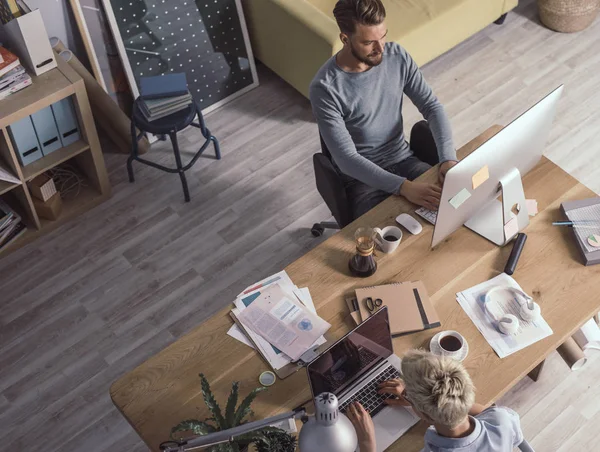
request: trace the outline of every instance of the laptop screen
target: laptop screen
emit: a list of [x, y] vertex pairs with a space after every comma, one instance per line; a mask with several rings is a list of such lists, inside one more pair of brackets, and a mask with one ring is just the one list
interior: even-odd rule
[[381, 361], [393, 354], [393, 349], [387, 307], [384, 306], [327, 350], [307, 366], [307, 370], [313, 397], [323, 392], [329, 392], [339, 395], [355, 380]]

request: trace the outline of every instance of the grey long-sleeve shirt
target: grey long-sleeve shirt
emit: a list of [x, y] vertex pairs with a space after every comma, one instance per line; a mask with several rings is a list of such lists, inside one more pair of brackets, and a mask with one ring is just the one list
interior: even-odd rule
[[337, 64], [335, 56], [328, 60], [317, 73], [310, 86], [310, 98], [320, 132], [337, 166], [344, 174], [375, 188], [391, 193], [397, 193], [405, 179], [383, 169], [413, 155], [404, 136], [402, 112], [403, 92], [407, 95], [428, 122], [435, 140], [441, 162], [457, 159], [452, 139], [451, 126], [442, 106], [433, 93], [416, 64], [404, 48], [395, 43], [386, 43], [382, 63], [365, 72], [355, 73], [344, 72]]

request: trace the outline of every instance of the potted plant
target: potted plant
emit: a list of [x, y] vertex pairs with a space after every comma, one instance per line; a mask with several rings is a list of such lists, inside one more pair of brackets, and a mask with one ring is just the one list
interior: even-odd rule
[[[202, 392], [204, 401], [213, 416], [202, 421], [195, 419], [184, 420], [171, 429], [171, 438], [175, 439], [178, 432], [190, 432], [196, 435], [205, 435], [235, 427], [247, 422], [246, 418], [252, 414], [251, 405], [257, 395], [268, 388], [258, 387], [249, 393], [237, 407], [239, 382], [234, 382], [225, 408], [225, 413], [222, 411], [213, 394], [208, 381], [204, 375], [200, 374]], [[292, 452], [295, 448], [295, 439], [280, 429], [271, 427], [266, 427], [257, 431], [236, 437], [234, 442], [214, 446], [207, 450], [211, 452], [239, 452], [247, 450], [248, 445], [255, 444], [259, 451], [279, 451]], [[281, 445], [291, 447], [293, 443], [293, 448], [281, 448]]]
[[600, 3], [596, 0], [537, 0], [541, 22], [549, 28], [556, 31], [569, 33], [580, 31], [588, 27], [595, 19], [600, 8]]
[[296, 438], [293, 436], [283, 431], [278, 432], [274, 431], [272, 432], [266, 432], [265, 435], [268, 439], [270, 444], [268, 445], [262, 442], [255, 444], [257, 452], [292, 452], [296, 450]]

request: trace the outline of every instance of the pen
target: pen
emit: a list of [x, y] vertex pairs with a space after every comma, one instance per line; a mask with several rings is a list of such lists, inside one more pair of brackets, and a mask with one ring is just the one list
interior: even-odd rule
[[555, 226], [580, 227], [589, 228], [600, 228], [600, 223], [599, 223], [592, 221], [560, 221], [556, 222], [553, 222], [552, 225]]

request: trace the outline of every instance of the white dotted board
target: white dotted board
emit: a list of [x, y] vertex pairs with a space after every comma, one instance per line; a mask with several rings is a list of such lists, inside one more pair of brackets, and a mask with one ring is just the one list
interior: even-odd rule
[[236, 0], [110, 0], [115, 18], [132, 72], [138, 86], [140, 77], [182, 72], [186, 73], [189, 89], [202, 110], [255, 83], [249, 55], [247, 49]]

